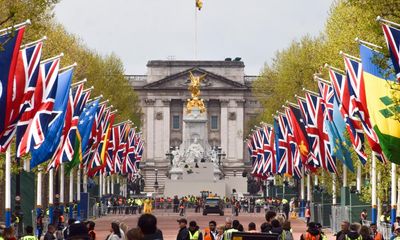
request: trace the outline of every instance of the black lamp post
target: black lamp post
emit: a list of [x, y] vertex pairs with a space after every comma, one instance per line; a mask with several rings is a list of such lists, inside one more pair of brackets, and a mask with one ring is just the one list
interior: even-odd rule
[[158, 169], [155, 169], [155, 177], [156, 177], [154, 185], [155, 191], [157, 194], [159, 186], [158, 183]]

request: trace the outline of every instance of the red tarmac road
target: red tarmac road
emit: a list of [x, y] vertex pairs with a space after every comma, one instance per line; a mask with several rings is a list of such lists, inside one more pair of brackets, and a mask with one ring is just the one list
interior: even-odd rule
[[[212, 214], [204, 216], [200, 213], [196, 213], [191, 208], [187, 213], [186, 217], [188, 221], [195, 220], [200, 227], [201, 230], [208, 226], [208, 222], [212, 220], [216, 221], [217, 225], [224, 224], [226, 217], [231, 216], [233, 220], [235, 219], [239, 220], [246, 230], [249, 223], [254, 221], [256, 224], [257, 230], [260, 230], [260, 226], [265, 220], [263, 211], [260, 213], [243, 213], [236, 217], [232, 217], [230, 212], [225, 210], [225, 216], [221, 216]], [[110, 226], [112, 221], [117, 220], [128, 225], [129, 229], [137, 226], [137, 220], [140, 215], [117, 215], [109, 214], [109, 215], [96, 219], [96, 227], [97, 239], [101, 240], [106, 238], [109, 233]], [[163, 232], [164, 240], [175, 240], [178, 229], [178, 224], [176, 221], [179, 217], [178, 213], [173, 213], [169, 209], [167, 213], [165, 210], [157, 210], [152, 212], [157, 218], [158, 223], [157, 226]], [[297, 219], [291, 219], [291, 225], [293, 230], [294, 240], [300, 239], [300, 235], [305, 232], [306, 228], [304, 221]], [[326, 231], [329, 240], [335, 239], [328, 229]]]

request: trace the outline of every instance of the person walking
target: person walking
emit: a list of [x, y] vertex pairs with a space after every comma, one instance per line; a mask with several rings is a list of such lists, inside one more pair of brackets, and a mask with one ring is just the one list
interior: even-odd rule
[[189, 236], [190, 240], [203, 240], [203, 236], [201, 231], [199, 230], [199, 226], [196, 225], [198, 224], [194, 221], [191, 221], [189, 224]]
[[223, 225], [219, 225], [217, 228], [217, 236], [216, 234], [215, 240], [225, 240], [224, 237], [224, 232], [225, 226]]
[[110, 234], [107, 236], [107, 240], [123, 240], [122, 237], [120, 228], [118, 224], [119, 223], [113, 222], [111, 224]]
[[144, 240], [163, 240], [163, 236], [162, 231], [157, 228], [157, 219], [154, 215], [150, 214], [143, 214], [138, 220], [138, 226], [141, 230], [144, 236]]
[[189, 231], [187, 228], [187, 220], [183, 218], [179, 219], [177, 221], [179, 225], [179, 232], [178, 232], [176, 240], [190, 240]]
[[349, 231], [350, 223], [347, 221], [343, 221], [341, 224], [341, 229], [336, 235], [336, 240], [345, 240], [347, 235]]
[[96, 234], [94, 230], [95, 226], [95, 222], [91, 221], [88, 221], [86, 226], [88, 230], [88, 234], [90, 238], [89, 240], [95, 240], [96, 238]]
[[49, 226], [48, 224], [48, 229], [45, 235], [44, 236], [44, 240], [52, 240], [56, 239], [54, 235], [54, 234], [56, 230], [55, 226], [51, 224]]
[[215, 236], [216, 237], [218, 233], [216, 227], [216, 222], [212, 220], [212, 221], [209, 222], [209, 227], [207, 228], [205, 228], [204, 233], [204, 240], [215, 240]]
[[300, 240], [319, 240], [321, 239], [321, 235], [316, 223], [312, 222], [309, 222], [307, 231], [301, 235]]
[[377, 227], [376, 223], [371, 223], [370, 225], [370, 229], [372, 236], [374, 240], [384, 240], [382, 233], [381, 233], [377, 231]]
[[33, 227], [28, 225], [25, 229], [26, 234], [25, 235], [25, 236], [20, 239], [22, 240], [38, 240], [38, 239], [33, 233]]

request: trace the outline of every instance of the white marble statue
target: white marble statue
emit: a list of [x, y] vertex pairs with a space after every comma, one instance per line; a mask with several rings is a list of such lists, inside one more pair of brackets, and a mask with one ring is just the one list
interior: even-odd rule
[[210, 154], [210, 156], [211, 154], [210, 159], [214, 166], [214, 168], [219, 168], [218, 163], [218, 153], [216, 149], [214, 148], [216, 147], [212, 147]]
[[172, 164], [174, 168], [178, 168], [181, 167], [181, 156], [182, 156], [180, 152], [178, 147], [175, 147], [175, 148], [171, 153], [173, 156]]
[[202, 146], [198, 143], [198, 139], [196, 138], [195, 137], [194, 141], [189, 147], [186, 152], [186, 164], [190, 165], [188, 166], [193, 166], [201, 160], [204, 154], [204, 150]]

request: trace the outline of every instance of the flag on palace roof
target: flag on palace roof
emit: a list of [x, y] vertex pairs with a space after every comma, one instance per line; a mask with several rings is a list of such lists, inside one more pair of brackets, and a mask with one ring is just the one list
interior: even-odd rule
[[393, 99], [399, 99], [399, 91], [391, 89], [394, 83], [395, 85], [395, 77], [388, 74], [388, 77], [385, 77], [385, 71], [374, 63], [375, 59], [382, 59], [384, 55], [369, 48], [364, 45], [360, 44], [360, 54], [363, 65], [363, 76], [365, 80], [366, 103], [369, 110], [371, 122], [373, 129], [378, 136], [380, 145], [385, 155], [388, 160], [397, 164], [400, 164], [400, 123], [398, 120], [398, 116], [399, 112]]

